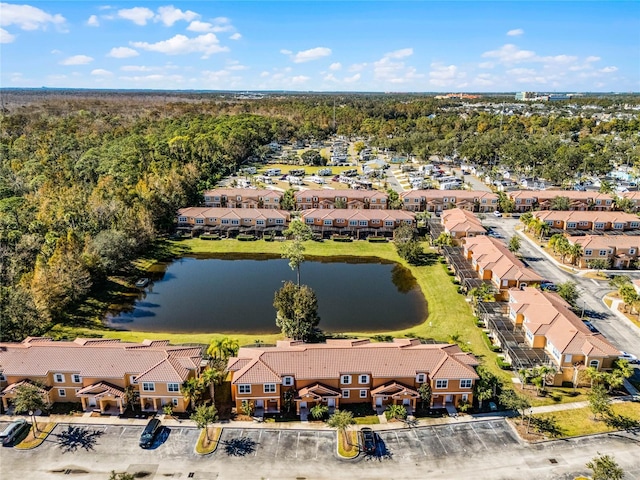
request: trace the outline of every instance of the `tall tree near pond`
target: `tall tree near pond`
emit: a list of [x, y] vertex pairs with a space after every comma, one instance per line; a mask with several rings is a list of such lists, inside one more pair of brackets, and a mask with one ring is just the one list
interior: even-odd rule
[[292, 221], [287, 229], [282, 233], [290, 240], [283, 245], [282, 250], [282, 258], [287, 258], [291, 269], [296, 271], [297, 275], [297, 283], [300, 287], [300, 267], [305, 260], [304, 254], [305, 248], [303, 242], [311, 239], [313, 236], [312, 229], [301, 220], [297, 219]]
[[283, 335], [291, 339], [307, 341], [312, 339], [317, 333], [317, 329], [320, 319], [317, 312], [318, 308], [316, 294], [311, 288], [305, 285], [297, 285], [292, 282], [286, 282], [280, 290], [276, 291], [273, 304], [276, 309], [276, 324], [282, 331]]

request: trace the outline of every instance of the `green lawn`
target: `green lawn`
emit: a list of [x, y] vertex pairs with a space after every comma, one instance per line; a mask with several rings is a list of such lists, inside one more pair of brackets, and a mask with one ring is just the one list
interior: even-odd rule
[[[417, 267], [409, 265], [398, 256], [393, 243], [371, 243], [363, 241], [344, 243], [330, 241], [318, 242], [309, 241], [305, 243], [307, 259], [314, 256], [371, 256], [397, 262], [408, 268], [415, 277], [425, 297], [428, 307], [428, 317], [420, 324], [404, 330], [391, 330], [382, 334], [396, 337], [415, 336], [434, 339], [443, 342], [449, 342], [452, 334], [458, 335], [460, 343], [466, 346], [483, 361], [490, 370], [505, 380], [510, 378], [508, 373], [498, 368], [495, 362], [496, 354], [490, 351], [482, 337], [481, 330], [477, 327], [469, 305], [464, 296], [457, 293], [457, 286], [452, 283], [452, 279], [426, 242], [423, 246], [430, 255], [431, 263]], [[230, 336], [237, 339], [241, 345], [252, 344], [257, 340], [267, 343], [274, 343], [282, 335], [249, 335], [216, 333], [200, 334], [176, 334], [127, 331], [115, 331], [106, 329], [58, 327], [52, 330], [59, 335], [71, 337], [75, 335], [102, 335], [109, 338], [119, 338], [125, 341], [139, 341], [143, 339], [169, 339], [174, 343], [209, 343], [215, 339], [226, 336]], [[234, 240], [208, 241], [197, 239], [190, 239], [167, 243], [162, 251], [173, 251], [192, 254], [265, 254], [279, 257], [282, 247], [282, 242], [268, 242], [261, 240], [253, 242], [242, 242]], [[372, 332], [342, 332], [350, 336], [365, 337], [372, 337]], [[304, 275], [304, 264], [301, 269]]]
[[[560, 431], [563, 437], [569, 437], [579, 435], [584, 435], [608, 432], [620, 429], [609, 425], [604, 420], [594, 420], [590, 408], [582, 408], [580, 409], [574, 409], [545, 414], [535, 415], [533, 416], [545, 419], [553, 419]], [[611, 404], [613, 414], [635, 421], [640, 421], [640, 404], [632, 402]]]

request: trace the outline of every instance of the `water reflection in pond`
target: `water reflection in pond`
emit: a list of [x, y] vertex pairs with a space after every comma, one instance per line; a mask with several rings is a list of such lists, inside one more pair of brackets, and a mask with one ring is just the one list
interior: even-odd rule
[[[287, 280], [295, 281], [295, 274], [284, 259], [254, 256], [233, 257], [201, 258], [185, 257], [165, 266], [129, 311], [106, 317], [109, 326], [134, 330], [179, 333], [202, 333], [213, 332], [236, 333], [277, 333], [273, 303], [274, 292]], [[411, 327], [422, 322], [428, 315], [424, 298], [409, 270], [395, 263], [368, 258], [340, 257], [327, 259], [308, 259], [301, 267], [301, 281], [316, 290], [321, 320], [320, 328], [329, 332], [363, 331], [378, 332]]]

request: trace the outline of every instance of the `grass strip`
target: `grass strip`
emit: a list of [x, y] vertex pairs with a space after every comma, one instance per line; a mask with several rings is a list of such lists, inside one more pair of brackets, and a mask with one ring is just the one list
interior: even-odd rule
[[348, 430], [343, 433], [337, 432], [338, 442], [338, 452], [339, 456], [344, 458], [351, 459], [356, 457], [359, 453], [359, 449], [357, 439], [357, 431], [352, 430]]
[[218, 427], [213, 427], [209, 426], [208, 429], [208, 438], [204, 427], [201, 431], [195, 448], [196, 453], [201, 455], [205, 455], [213, 453], [217, 449], [222, 431], [222, 428]]
[[43, 443], [56, 426], [56, 423], [51, 422], [46, 424], [43, 428], [39, 428], [39, 432], [34, 436], [33, 426], [30, 430], [29, 433], [25, 439], [20, 443], [13, 448], [22, 450], [26, 450], [33, 449], [37, 447]]

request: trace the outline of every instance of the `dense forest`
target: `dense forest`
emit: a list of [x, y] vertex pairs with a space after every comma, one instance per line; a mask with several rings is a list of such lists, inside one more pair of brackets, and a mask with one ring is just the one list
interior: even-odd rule
[[[65, 323], [69, 309], [83, 301], [107, 276], [128, 271], [130, 262], [172, 229], [176, 208], [200, 203], [201, 193], [249, 158], [265, 158], [270, 141], [322, 141], [335, 134], [366, 139], [371, 145], [424, 159], [433, 154], [458, 155], [491, 167], [502, 166], [560, 181], [576, 173], [601, 174], [608, 172], [613, 162], [634, 164], [640, 161], [636, 145], [640, 124], [638, 115], [602, 120], [592, 116], [539, 113], [528, 110], [508, 115], [458, 101], [413, 95], [268, 95], [257, 98], [240, 98], [230, 95], [151, 95], [120, 93], [14, 95], [3, 92], [0, 137], [0, 340], [14, 340], [45, 333], [54, 323]], [[581, 100], [614, 111], [621, 99]], [[481, 102], [500, 102], [505, 99], [485, 99]]]

